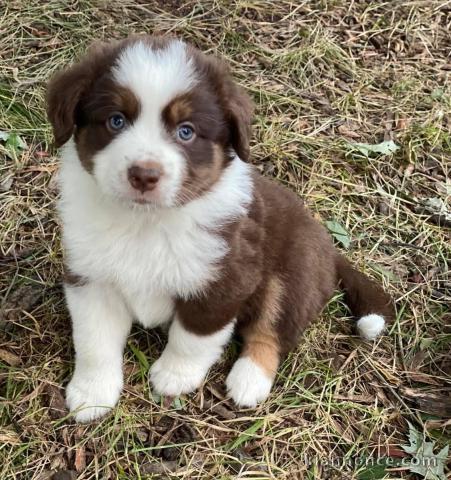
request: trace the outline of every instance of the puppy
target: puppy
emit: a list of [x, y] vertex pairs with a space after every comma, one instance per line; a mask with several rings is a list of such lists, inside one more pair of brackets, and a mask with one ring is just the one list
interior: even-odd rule
[[234, 82], [224, 64], [177, 39], [142, 36], [93, 47], [82, 60], [56, 76], [48, 85], [47, 110], [57, 146], [64, 146], [61, 157], [59, 212], [62, 220], [67, 269], [65, 293], [72, 320], [76, 356], [75, 371], [66, 391], [67, 404], [78, 422], [90, 421], [104, 414], [117, 403], [123, 386], [122, 359], [124, 346], [133, 320], [148, 328], [170, 323], [168, 345], [150, 369], [150, 380], [155, 392], [170, 396], [191, 392], [202, 384], [210, 367], [216, 362], [236, 329], [243, 339], [243, 350], [226, 379], [228, 393], [239, 407], [254, 407], [268, 397], [281, 358], [297, 345], [301, 332], [316, 318], [341, 282], [362, 337], [374, 340], [394, 313], [388, 296], [361, 273], [357, 272], [335, 249], [325, 229], [312, 218], [295, 194], [257, 173], [248, 163], [252, 105], [247, 95]]

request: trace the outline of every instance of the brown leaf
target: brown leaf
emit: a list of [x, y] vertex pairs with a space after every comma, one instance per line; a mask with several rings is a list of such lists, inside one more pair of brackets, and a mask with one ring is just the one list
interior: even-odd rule
[[86, 467], [86, 456], [84, 446], [81, 446], [76, 448], [75, 455], [74, 466], [77, 472], [82, 472]]
[[42, 288], [35, 285], [27, 284], [19, 286], [14, 292], [13, 291], [7, 300], [0, 315], [0, 322], [4, 320], [16, 321], [22, 317], [22, 311], [30, 311], [37, 304], [41, 297], [43, 292]]
[[426, 351], [418, 351], [411, 359], [407, 364], [409, 368], [410, 369], [416, 371], [420, 366], [428, 355]]
[[217, 403], [213, 401], [209, 400], [205, 400], [203, 404], [204, 409], [206, 410], [210, 410], [216, 414], [217, 414], [219, 418], [222, 418], [230, 420], [236, 418], [236, 414], [232, 411], [230, 410], [220, 403]]
[[20, 365], [21, 361], [20, 357], [13, 353], [7, 350], [1, 349], [0, 350], [0, 359], [2, 360], [9, 365], [15, 367]]
[[404, 130], [407, 128], [409, 124], [409, 120], [404, 118], [399, 118], [396, 123], [395, 129], [398, 130]]
[[50, 156], [49, 152], [40, 150], [39, 150], [35, 152], [35, 155], [40, 158], [46, 158]]
[[349, 126], [351, 125], [345, 123], [339, 126], [338, 126], [337, 130], [343, 135], [350, 138], [357, 139], [361, 137], [361, 135], [357, 132], [353, 130], [352, 126]]
[[407, 456], [406, 452], [395, 446], [391, 445], [386, 445], [388, 446], [382, 446], [380, 449], [379, 456], [382, 457], [386, 456], [390, 457], [399, 458], [403, 458]]
[[46, 384], [45, 389], [49, 411], [50, 417], [54, 420], [62, 418], [67, 415], [68, 412], [65, 404], [65, 400], [61, 388], [57, 386], [50, 384]]

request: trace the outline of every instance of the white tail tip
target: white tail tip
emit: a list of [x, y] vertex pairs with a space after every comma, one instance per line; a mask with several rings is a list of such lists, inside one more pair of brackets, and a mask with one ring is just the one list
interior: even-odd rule
[[380, 315], [376, 314], [370, 314], [362, 317], [358, 320], [357, 325], [357, 329], [361, 337], [367, 340], [374, 340], [377, 336], [381, 334], [385, 327], [385, 322], [384, 318]]

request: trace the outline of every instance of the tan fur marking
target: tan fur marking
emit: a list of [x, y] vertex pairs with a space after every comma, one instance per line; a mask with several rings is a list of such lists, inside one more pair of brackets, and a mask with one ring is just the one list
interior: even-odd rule
[[220, 145], [216, 144], [213, 144], [213, 156], [212, 154], [213, 161], [211, 164], [204, 166], [198, 166], [196, 171], [197, 175], [196, 182], [191, 182], [189, 179], [184, 182], [182, 189], [179, 195], [181, 199], [195, 198], [197, 196], [207, 191], [219, 178], [223, 169], [224, 157], [224, 153]]
[[219, 178], [221, 173], [224, 160], [224, 152], [220, 145], [216, 144], [213, 144], [213, 165], [210, 166], [210, 173], [209, 171], [210, 183], [213, 179], [212, 183], [216, 182]]
[[272, 378], [275, 376], [280, 360], [280, 349], [276, 327], [276, 323], [281, 312], [281, 303], [283, 295], [283, 283], [276, 277], [272, 277], [268, 282], [262, 307], [259, 319], [252, 325], [247, 330], [244, 334], [245, 340], [245, 346], [241, 356], [248, 356], [256, 363]]
[[192, 105], [188, 98], [182, 97], [178, 97], [171, 102], [168, 108], [168, 117], [173, 124], [175, 125], [189, 118], [193, 111]]

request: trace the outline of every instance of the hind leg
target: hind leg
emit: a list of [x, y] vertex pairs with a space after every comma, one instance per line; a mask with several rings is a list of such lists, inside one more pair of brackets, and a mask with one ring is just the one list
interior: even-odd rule
[[244, 344], [242, 352], [239, 358], [235, 363], [227, 378], [226, 383], [229, 394], [237, 405], [241, 407], [254, 407], [268, 397], [280, 362], [280, 352], [279, 341], [276, 329], [276, 325], [280, 311], [281, 298], [283, 292], [281, 282], [274, 278], [268, 282], [259, 308], [257, 312], [255, 320], [251, 322], [240, 330]]

